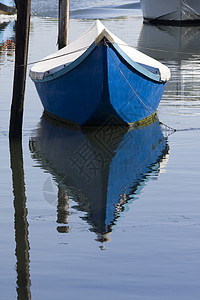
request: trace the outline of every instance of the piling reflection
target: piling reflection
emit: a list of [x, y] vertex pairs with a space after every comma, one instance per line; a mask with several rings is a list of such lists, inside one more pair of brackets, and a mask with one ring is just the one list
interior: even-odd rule
[[69, 225], [68, 227], [69, 219], [69, 195], [68, 195], [66, 190], [60, 186], [58, 184], [58, 196], [57, 215], [57, 224], [63, 224], [57, 227], [58, 232], [62, 233], [66, 233], [69, 232]]
[[17, 261], [16, 265], [17, 277], [17, 291], [18, 299], [31, 299], [30, 287], [31, 283], [30, 281], [29, 264], [29, 248], [28, 231], [27, 210], [26, 205], [25, 184], [24, 180], [23, 157], [21, 141], [10, 141], [10, 155], [12, 174], [13, 187], [14, 201], [14, 207], [15, 215], [14, 219], [15, 231], [15, 236], [16, 246], [15, 253]]
[[[161, 163], [168, 154], [169, 150], [167, 140], [164, 136], [158, 121], [153, 122], [147, 126], [133, 129], [129, 129], [123, 126], [116, 126], [112, 125], [113, 119], [109, 120], [106, 126], [81, 129], [59, 125], [43, 116], [39, 125], [36, 135], [30, 139], [30, 149], [32, 153], [32, 158], [37, 161], [41, 167], [52, 175], [58, 186], [58, 204], [57, 209], [58, 215], [57, 222], [59, 223], [58, 232], [68, 232], [69, 200], [71, 197], [76, 203], [76, 209], [87, 213], [86, 219], [97, 236], [98, 241], [104, 242], [109, 240], [109, 236], [115, 223], [129, 201], [133, 201], [151, 174], [157, 176], [159, 172]], [[44, 200], [49, 201], [48, 197]], [[60, 227], [61, 222], [64, 226]]]

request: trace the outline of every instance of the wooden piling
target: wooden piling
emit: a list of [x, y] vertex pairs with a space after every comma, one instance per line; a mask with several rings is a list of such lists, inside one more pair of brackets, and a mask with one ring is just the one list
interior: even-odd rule
[[21, 138], [22, 134], [23, 113], [25, 88], [26, 78], [27, 65], [28, 51], [29, 33], [30, 23], [30, 18], [31, 0], [16, 0], [17, 13], [16, 32], [15, 64], [13, 91], [11, 110], [10, 123], [9, 138]]
[[69, 29], [68, 31], [69, 25], [69, 0], [59, 0], [59, 24], [58, 41], [58, 48], [60, 49], [64, 47], [68, 44], [68, 35]]

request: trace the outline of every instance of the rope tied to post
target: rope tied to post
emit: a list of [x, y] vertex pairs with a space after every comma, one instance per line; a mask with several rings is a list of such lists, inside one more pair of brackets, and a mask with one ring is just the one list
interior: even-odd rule
[[[142, 104], [148, 111], [150, 114], [151, 115], [155, 114], [154, 113], [151, 109], [150, 107], [149, 109], [139, 96], [130, 83], [123, 72], [115, 59], [112, 54], [106, 41], [104, 42], [108, 50], [111, 57], [116, 65], [122, 76], [132, 91], [138, 99]], [[158, 119], [157, 115], [156, 114], [156, 118], [159, 123], [164, 126], [170, 130], [174, 132], [176, 131], [176, 129], [169, 126], [162, 122]]]

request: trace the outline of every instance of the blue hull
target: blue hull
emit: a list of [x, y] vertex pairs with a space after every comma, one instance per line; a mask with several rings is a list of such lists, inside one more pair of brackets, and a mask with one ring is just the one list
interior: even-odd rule
[[127, 124], [138, 122], [154, 114], [158, 106], [165, 88], [165, 82], [153, 80], [138, 71], [119, 54], [113, 46], [106, 46], [105, 43], [100, 43], [85, 59], [72, 70], [64, 74], [57, 72], [57, 75], [52, 78], [48, 77], [42, 80], [35, 80], [34, 82], [44, 108], [50, 115], [63, 121], [69, 121], [81, 125], [99, 125], [106, 122], [111, 117], [116, 123], [123, 122]]

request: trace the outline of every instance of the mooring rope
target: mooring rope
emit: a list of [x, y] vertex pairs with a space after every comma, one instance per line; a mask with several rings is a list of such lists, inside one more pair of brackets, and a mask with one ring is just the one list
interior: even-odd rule
[[88, 49], [89, 46], [85, 46], [85, 47], [80, 48], [76, 50], [66, 53], [62, 54], [56, 56], [43, 59], [36, 61], [30, 62], [24, 65], [24, 64], [17, 66], [15, 67], [22, 67], [32, 65], [34, 64], [43, 62], [55, 59], [66, 56], [72, 54], [83, 51], [87, 49]]
[[[132, 91], [138, 99], [149, 112], [151, 116], [154, 112], [151, 111], [142, 100], [138, 95], [129, 82], [125, 76], [123, 72], [117, 63], [109, 49], [107, 42], [104, 42], [112, 58], [120, 72], [124, 79], [127, 83], [128, 84]], [[37, 61], [31, 62], [26, 64], [28, 65], [26, 66], [31, 65], [37, 63], [43, 62], [55, 59], [66, 56], [72, 54], [82, 51], [85, 51], [83, 50], [88, 49], [89, 46], [85, 46], [85, 47], [66, 53], [52, 57], [51, 57]], [[157, 116], [156, 117], [156, 118], [160, 124], [161, 124], [170, 130], [171, 130], [174, 132], [177, 130], [165, 124], [159, 120]], [[19, 65], [21, 66], [17, 66], [17, 67], [21, 67], [24, 65]], [[132, 47], [126, 44], [124, 44], [130, 47]], [[125, 45], [123, 44], [117, 44], [120, 45]]]
[[149, 47], [136, 46], [128, 44], [122, 43], [115, 43], [120, 46], [125, 46], [129, 47], [134, 48], [137, 50], [136, 48], [148, 50], [160, 52], [170, 53], [177, 54], [182, 54], [193, 55], [197, 55], [198, 53], [191, 52], [177, 51], [172, 51], [164, 49], [149, 48]]
[[[32, 65], [38, 63], [47, 61], [55, 59], [79, 52], [83, 51], [89, 48], [91, 46], [89, 45], [67, 53], [62, 54], [52, 57], [46, 58], [41, 60], [30, 62], [25, 65], [20, 65], [15, 67], [20, 67]], [[127, 83], [135, 95], [138, 99], [144, 106], [149, 112], [152, 116], [153, 113], [150, 108], [148, 108], [138, 95], [129, 82], [125, 76], [123, 72], [117, 63], [112, 55], [108, 46], [107, 42], [105, 42], [105, 46], [106, 45], [111, 56], [120, 72], [124, 79]], [[175, 51], [171, 51], [159, 49], [149, 48], [141, 47], [139, 46], [138, 48], [150, 50], [154, 51], [167, 52], [179, 54], [189, 54], [194, 55], [197, 53], [187, 52]], [[159, 120], [156, 114], [156, 118], [159, 123], [169, 129], [169, 130], [174, 132], [179, 131], [185, 131], [196, 130], [200, 130], [200, 128], [180, 129], [176, 129], [167, 125]], [[129, 44], [121, 43], [117, 43], [117, 45], [121, 46], [125, 46], [133, 48], [133, 47], [137, 50], [136, 47]]]
[[[124, 43], [115, 43], [120, 46], [124, 46], [128, 47], [133, 48], [136, 50], [138, 49], [136, 48], [143, 49], [160, 52], [172, 53], [179, 54], [185, 54], [196, 55], [198, 54], [193, 52], [175, 51], [171, 51], [163, 49], [150, 48], [146, 47], [136, 46]], [[23, 64], [16, 67], [20, 67], [32, 65], [38, 63], [47, 61], [62, 57], [72, 54], [82, 51], [83, 51], [89, 48], [91, 46], [89, 45], [70, 52], [59, 55], [52, 57], [35, 61], [27, 63], [28, 64], [24, 65]]]
[[[124, 79], [127, 83], [135, 95], [138, 99], [148, 111], [151, 114], [149, 115], [153, 115], [155, 113], [151, 111], [142, 100], [138, 95], [126, 77], [120, 67], [117, 63], [111, 52], [107, 43], [106, 41], [105, 44], [111, 56], [111, 57], [119, 70]], [[177, 130], [173, 128], [160, 121], [157, 116], [156, 114], [156, 118], [158, 122], [170, 130], [172, 130], [174, 132]]]

